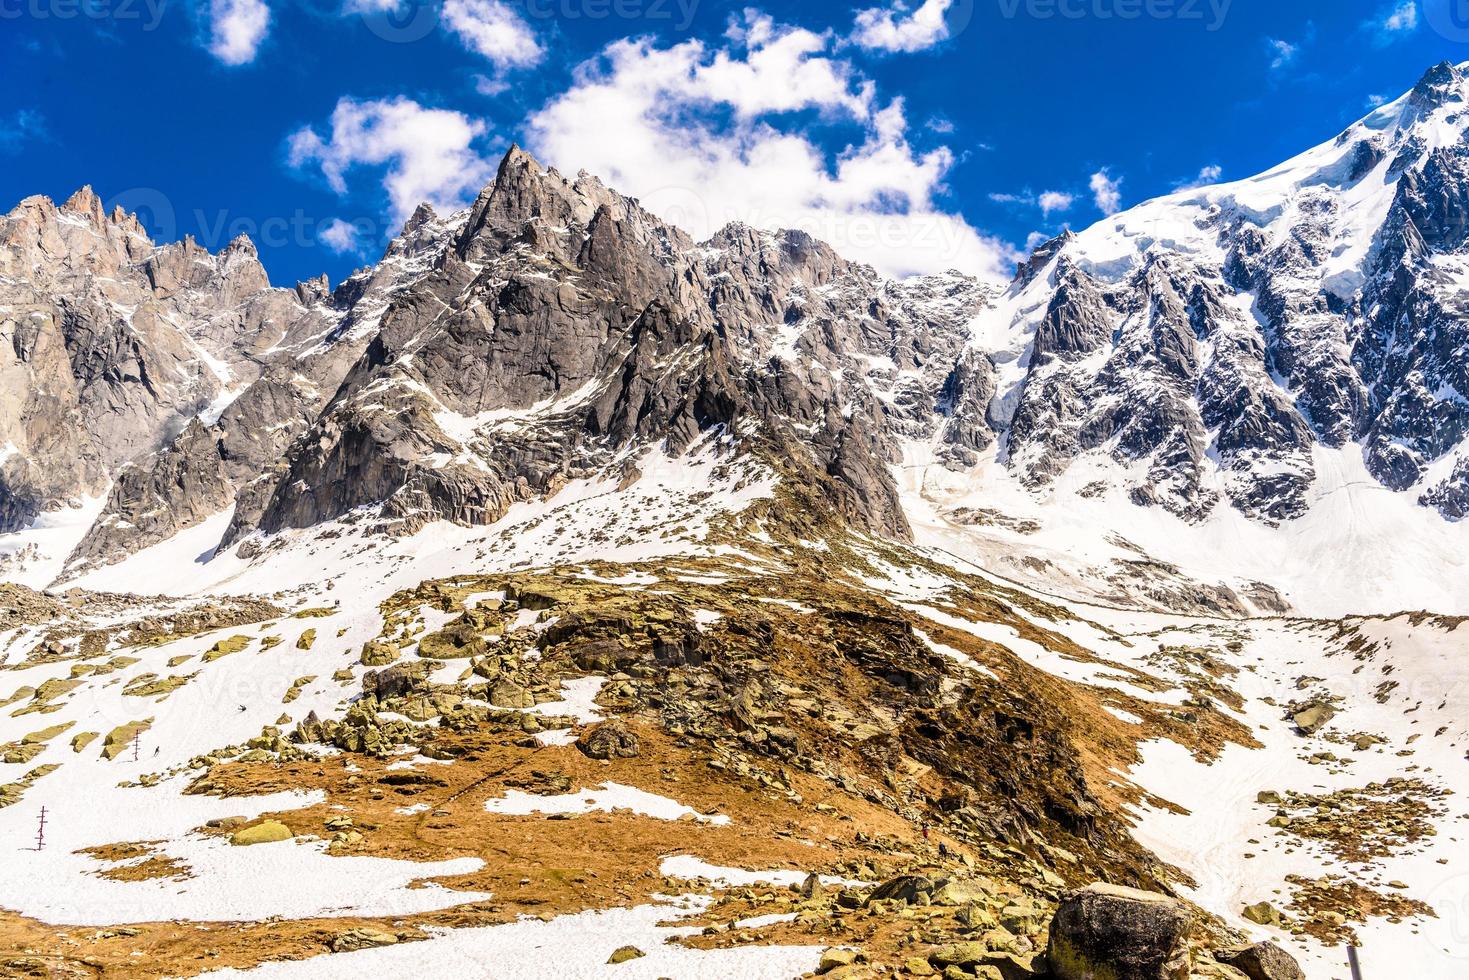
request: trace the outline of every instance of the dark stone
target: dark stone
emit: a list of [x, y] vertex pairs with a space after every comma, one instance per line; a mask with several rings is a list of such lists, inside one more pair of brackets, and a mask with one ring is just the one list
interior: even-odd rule
[[590, 758], [602, 760], [637, 757], [640, 753], [640, 743], [638, 738], [622, 721], [614, 719], [594, 727], [579, 738], [576, 743], [577, 747]]
[[1273, 943], [1263, 941], [1247, 947], [1215, 951], [1216, 959], [1239, 970], [1253, 980], [1305, 980], [1305, 974], [1291, 955]]
[[1190, 968], [1185, 941], [1191, 929], [1191, 916], [1180, 902], [1165, 895], [1103, 884], [1095, 884], [1065, 895], [1051, 923], [1048, 959], [1054, 980], [1184, 980], [1189, 976]]

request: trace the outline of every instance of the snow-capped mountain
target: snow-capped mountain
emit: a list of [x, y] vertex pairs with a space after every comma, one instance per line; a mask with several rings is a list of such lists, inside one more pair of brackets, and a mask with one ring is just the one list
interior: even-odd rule
[[1004, 461], [1026, 486], [1044, 487], [1082, 458], [1109, 458], [1133, 499], [1196, 523], [1224, 504], [1260, 522], [1281, 523], [1305, 514], [1317, 478], [1312, 447], [1359, 447], [1374, 478], [1457, 521], [1469, 505], [1469, 323], [1464, 307], [1469, 242], [1463, 213], [1469, 198], [1469, 83], [1463, 69], [1444, 62], [1428, 72], [1411, 93], [1376, 110], [1336, 138], [1254, 178], [1180, 192], [1145, 204], [1043, 245], [1001, 299], [977, 323], [971, 347], [990, 356], [996, 375], [987, 421], [1005, 439]]
[[[124, 339], [144, 365], [167, 354], [193, 385], [158, 385], [159, 367], [129, 371], [124, 353], [98, 358], [108, 392], [95, 396], [81, 378], [78, 409], [58, 428], [73, 444], [112, 450], [82, 453], [80, 474], [55, 465], [38, 418], [55, 427], [55, 415], [19, 406], [0, 431], [13, 447], [0, 470], [0, 491], [13, 530], [49, 508], [110, 489], [102, 513], [70, 558], [74, 568], [117, 559], [233, 507], [229, 545], [254, 532], [306, 527], [370, 506], [398, 532], [438, 519], [490, 524], [512, 504], [599, 469], [622, 466], [636, 447], [661, 442], [676, 454], [714, 425], [781, 458], [849, 518], [879, 533], [904, 537], [907, 528], [886, 465], [897, 458], [895, 434], [929, 437], [940, 420], [938, 405], [967, 324], [990, 296], [984, 285], [958, 274], [892, 283], [797, 231], [774, 234], [734, 225], [700, 245], [588, 176], [566, 179], [515, 148], [471, 209], [442, 219], [421, 208], [378, 264], [329, 292], [324, 281], [271, 290], [246, 240], [213, 257], [191, 243], [155, 248], [128, 215], [103, 216], [87, 193], [58, 208], [43, 199], [28, 200], [7, 221], [12, 290], [37, 294], [54, 307], [55, 351], [68, 351], [96, 332]], [[14, 391], [49, 391], [38, 356], [22, 344], [10, 370], [29, 373]], [[129, 300], [70, 313], [100, 280]], [[160, 279], [157, 270], [177, 254], [195, 277], [186, 291]], [[5, 307], [8, 327], [40, 314], [20, 296]], [[140, 334], [134, 309], [160, 306], [156, 336]], [[40, 471], [52, 485], [31, 485]]]
[[[212, 256], [190, 242], [156, 247], [128, 215], [105, 216], [89, 191], [60, 206], [28, 199], [4, 221], [5, 328], [17, 338], [7, 359], [12, 405], [0, 419], [0, 514], [12, 530], [61, 505], [106, 496], [68, 562], [74, 572], [122, 557], [229, 512], [220, 547], [258, 549], [277, 533], [369, 511], [382, 530], [407, 534], [433, 520], [489, 525], [511, 506], [592, 474], [637, 480], [631, 461], [652, 444], [676, 454], [716, 429], [861, 528], [900, 541], [911, 535], [908, 475], [921, 466], [924, 486], [940, 485], [939, 518], [1007, 509], [1012, 528], [1037, 501], [1085, 512], [1104, 545], [1068, 569], [1039, 551], [1015, 562], [1020, 576], [1103, 578], [1117, 587], [1080, 593], [1166, 604], [1198, 592], [1198, 608], [1270, 612], [1301, 604], [1300, 588], [1273, 589], [1256, 568], [1211, 567], [1190, 557], [1215, 547], [1221, 522], [1240, 540], [1278, 529], [1250, 552], [1316, 554], [1339, 494], [1373, 540], [1392, 538], [1401, 556], [1455, 549], [1469, 471], [1469, 340], [1459, 297], [1469, 245], [1460, 211], [1469, 194], [1465, 71], [1443, 63], [1409, 92], [1328, 142], [1258, 177], [1163, 197], [1041, 246], [1003, 291], [958, 274], [890, 282], [803, 234], [731, 226], [700, 244], [586, 174], [569, 179], [514, 148], [470, 209], [443, 218], [421, 208], [380, 261], [333, 290], [323, 281], [272, 289], [245, 239]], [[1406, 605], [1405, 590], [1364, 599], [1373, 611]], [[1358, 502], [1370, 483], [1384, 505]]]

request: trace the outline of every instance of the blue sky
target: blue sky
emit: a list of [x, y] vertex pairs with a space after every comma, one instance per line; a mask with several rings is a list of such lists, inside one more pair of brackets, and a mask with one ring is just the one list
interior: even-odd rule
[[586, 167], [700, 236], [730, 219], [807, 229], [897, 275], [946, 268], [1002, 274], [1028, 242], [1194, 181], [1243, 178], [1331, 137], [1381, 99], [1400, 96], [1437, 60], [1469, 61], [1469, 1], [1411, 0], [1332, 4], [1234, 0], [862, 0], [855, 3], [748, 3], [725, 0], [431, 0], [158, 0], [0, 0], [0, 207], [41, 192], [59, 200], [89, 182], [104, 200], [138, 210], [159, 237], [193, 236], [216, 250], [242, 230], [255, 239], [274, 282], [286, 284], [327, 271], [335, 281], [372, 259], [419, 199], [450, 208], [474, 196], [512, 139], [569, 173]]

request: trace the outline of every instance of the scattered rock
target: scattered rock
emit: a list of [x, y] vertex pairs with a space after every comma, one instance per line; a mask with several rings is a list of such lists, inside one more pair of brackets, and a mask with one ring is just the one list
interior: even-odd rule
[[1257, 924], [1278, 927], [1284, 923], [1281, 914], [1271, 903], [1265, 901], [1246, 906], [1242, 913], [1246, 919]]
[[274, 820], [267, 820], [235, 832], [230, 838], [230, 844], [237, 846], [248, 846], [258, 844], [280, 842], [293, 839], [294, 835], [290, 828], [282, 822]]
[[1303, 733], [1307, 735], [1315, 734], [1327, 725], [1337, 713], [1337, 709], [1329, 703], [1322, 701], [1314, 701], [1294, 712], [1289, 716], [1293, 724]]
[[364, 644], [360, 658], [363, 665], [370, 667], [383, 667], [393, 663], [399, 659], [401, 652], [396, 644], [373, 640]]
[[1238, 970], [1253, 980], [1305, 980], [1305, 975], [1296, 960], [1288, 953], [1273, 943], [1265, 941], [1241, 948], [1220, 950], [1215, 953], [1216, 959]]
[[610, 965], [616, 965], [640, 958], [646, 955], [641, 949], [631, 945], [627, 945], [619, 948], [612, 953], [607, 962]]
[[365, 927], [358, 927], [346, 931], [333, 938], [329, 945], [333, 952], [345, 952], [394, 945], [399, 942], [399, 938], [394, 934]]
[[826, 974], [838, 968], [856, 963], [858, 959], [858, 951], [844, 948], [829, 948], [822, 953], [816, 972], [820, 974]]
[[637, 737], [622, 721], [614, 719], [593, 727], [576, 741], [576, 745], [584, 754], [593, 759], [606, 760], [637, 757], [640, 753], [640, 743]]

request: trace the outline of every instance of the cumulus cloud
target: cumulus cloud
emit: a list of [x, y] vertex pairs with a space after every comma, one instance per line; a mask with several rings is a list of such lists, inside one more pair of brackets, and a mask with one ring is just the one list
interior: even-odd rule
[[929, 48], [948, 39], [951, 33], [946, 15], [956, 0], [926, 0], [915, 10], [910, 10], [902, 0], [898, 0], [892, 8], [871, 8], [858, 11], [851, 40], [860, 47], [872, 50], [909, 53]]
[[937, 204], [955, 157], [945, 146], [921, 151], [912, 144], [901, 100], [879, 104], [873, 84], [831, 53], [835, 43], [829, 35], [776, 25], [769, 17], [751, 14], [727, 34], [728, 45], [713, 49], [697, 39], [662, 48], [648, 38], [620, 40], [577, 69], [573, 86], [530, 117], [530, 142], [537, 155], [565, 170], [587, 169], [702, 240], [731, 220], [767, 228], [799, 228], [829, 242], [844, 254], [898, 275], [955, 268], [996, 278], [1008, 273], [1011, 249], [976, 232], [961, 216]]
[[340, 218], [334, 218], [323, 227], [318, 234], [318, 240], [335, 254], [357, 253], [361, 250], [360, 233], [357, 226]]
[[541, 62], [545, 52], [534, 32], [515, 10], [502, 0], [445, 0], [441, 12], [442, 24], [459, 38], [467, 50], [477, 53], [501, 68], [529, 68]]
[[1074, 195], [1069, 193], [1054, 191], [1046, 191], [1039, 195], [1037, 202], [1044, 216], [1048, 217], [1054, 212], [1064, 212], [1070, 209], [1074, 202]]
[[1122, 183], [1122, 178], [1113, 178], [1107, 169], [1103, 168], [1090, 176], [1089, 187], [1093, 194], [1096, 207], [1106, 215], [1113, 215], [1121, 209], [1120, 187]]
[[289, 162], [295, 168], [317, 167], [337, 194], [348, 193], [347, 173], [357, 167], [380, 168], [394, 219], [404, 221], [420, 203], [428, 202], [442, 211], [460, 206], [492, 178], [495, 166], [478, 152], [475, 144], [488, 132], [485, 124], [456, 111], [427, 108], [410, 99], [402, 98], [361, 102], [343, 97], [333, 111], [329, 133], [324, 139], [313, 127], [302, 128], [289, 138]]
[[211, 0], [209, 10], [210, 32], [209, 52], [222, 63], [232, 66], [248, 64], [254, 60], [268, 33], [271, 19], [270, 8], [261, 0]]
[[1418, 27], [1418, 10], [1415, 0], [1402, 0], [1400, 2], [1382, 9], [1375, 17], [1363, 24], [1364, 28], [1371, 32], [1379, 45], [1385, 45], [1413, 33]]

